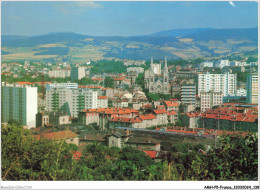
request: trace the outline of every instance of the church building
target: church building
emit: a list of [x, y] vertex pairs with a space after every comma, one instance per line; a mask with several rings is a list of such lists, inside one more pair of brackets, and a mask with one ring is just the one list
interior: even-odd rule
[[144, 78], [145, 82], [145, 89], [148, 89], [148, 92], [151, 93], [170, 94], [170, 90], [169, 77], [167, 64], [167, 60], [165, 57], [165, 64], [163, 69], [161, 71], [161, 64], [159, 64], [153, 63], [153, 59], [151, 57], [151, 64], [149, 70], [147, 70], [146, 69]]

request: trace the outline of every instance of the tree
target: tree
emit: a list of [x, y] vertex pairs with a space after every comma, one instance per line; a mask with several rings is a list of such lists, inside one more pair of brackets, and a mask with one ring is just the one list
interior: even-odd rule
[[114, 79], [110, 77], [106, 77], [104, 83], [105, 83], [105, 87], [112, 88], [114, 88]]
[[181, 100], [181, 95], [179, 94], [175, 94], [174, 98], [175, 98], [179, 100]]
[[76, 80], [74, 81], [80, 85], [86, 85], [93, 84], [97, 84], [98, 82], [92, 80], [91, 78], [84, 77], [79, 80]]
[[32, 136], [29, 130], [25, 130], [20, 126], [13, 124], [9, 125], [3, 126], [1, 128], [2, 139], [1, 137], [1, 148], [2, 162], [1, 166], [2, 172], [2, 179], [7, 180], [76, 180], [78, 179], [76, 174], [79, 167], [76, 162], [72, 157], [72, 150], [66, 142], [62, 141], [58, 143], [50, 140], [42, 139], [38, 140]]
[[147, 93], [146, 95], [149, 101], [158, 101], [160, 98], [159, 94]]

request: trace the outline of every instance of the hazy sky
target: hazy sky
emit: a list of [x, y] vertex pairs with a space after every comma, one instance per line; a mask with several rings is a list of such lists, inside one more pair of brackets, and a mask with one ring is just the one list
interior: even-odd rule
[[189, 2], [185, 1], [181, 2], [156, 2], [152, 1], [148, 2], [131, 2], [127, 1], [121, 2], [78, 2], [67, 2], [63, 1], [49, 2], [19, 2], [2, 2], [1, 28], [4, 35], [35, 35], [44, 34], [52, 32], [73, 32], [81, 34], [94, 35], [107, 35], [128, 36], [148, 34], [164, 30], [183, 28], [203, 28], [207, 27], [214, 28], [250, 28], [258, 26], [258, 13], [257, 2], [230, 2], [226, 1], [212, 2]]

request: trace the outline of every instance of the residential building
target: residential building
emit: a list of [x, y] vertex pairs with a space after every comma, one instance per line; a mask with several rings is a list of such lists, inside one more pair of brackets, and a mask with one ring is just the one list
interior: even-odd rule
[[177, 111], [176, 113], [173, 109], [172, 111], [168, 111], [167, 114], [168, 123], [169, 123], [176, 124], [174, 123], [178, 120], [178, 116]]
[[192, 128], [198, 128], [200, 125], [200, 115], [202, 114], [198, 113], [186, 113], [182, 118], [182, 122], [185, 127]]
[[199, 69], [202, 71], [203, 71], [205, 67], [213, 67], [213, 62], [207, 61], [200, 63], [200, 65]]
[[126, 60], [125, 62], [124, 60], [124, 65], [127, 66], [129, 66], [133, 65], [138, 66], [145, 65], [145, 60]]
[[132, 147], [139, 150], [145, 150], [160, 151], [160, 141], [157, 140], [153, 138], [145, 137], [129, 137], [129, 139], [125, 142], [125, 146]]
[[153, 110], [153, 111], [155, 114], [157, 118], [158, 124], [159, 125], [164, 125], [168, 124], [168, 122], [167, 111], [164, 109], [155, 109], [157, 110]]
[[53, 88], [51, 89], [46, 91], [46, 111], [50, 112], [61, 111], [71, 116], [76, 117], [78, 116], [79, 111], [86, 109], [93, 109], [97, 108], [97, 101], [98, 95], [97, 91], [90, 90], [86, 88]]
[[38, 112], [36, 115], [36, 127], [44, 127], [44, 126], [49, 124], [49, 115], [47, 114], [42, 113], [44, 112]]
[[50, 90], [52, 88], [78, 88], [78, 83], [47, 83], [46, 86], [46, 90]]
[[97, 112], [79, 112], [78, 119], [79, 117], [79, 123], [81, 123], [87, 125], [94, 123], [97, 123], [98, 125], [99, 121], [99, 113]]
[[55, 141], [59, 142], [63, 140], [67, 143], [70, 144], [75, 144], [77, 147], [79, 144], [79, 136], [75, 133], [70, 130], [66, 130], [64, 131], [60, 131], [48, 133], [43, 133], [39, 135], [34, 135], [34, 137], [38, 139], [42, 138]]
[[108, 97], [106, 96], [98, 96], [97, 104], [97, 108], [107, 108], [108, 106]]
[[175, 101], [171, 99], [172, 100], [164, 101], [164, 103], [166, 107], [167, 112], [168, 111], [172, 111], [172, 110], [178, 113], [179, 111], [179, 103], [178, 103]]
[[181, 100], [183, 104], [194, 104], [195, 106], [196, 100], [196, 86], [195, 84], [191, 84], [185, 83], [187, 84], [182, 84], [181, 87]]
[[60, 112], [56, 112], [48, 113], [38, 112], [36, 116], [36, 127], [42, 127], [52, 125], [50, 126], [55, 126], [67, 124], [70, 124], [71, 122], [68, 115], [64, 113]]
[[226, 96], [231, 95], [231, 96], [236, 94], [237, 82], [237, 74], [232, 74], [228, 73], [222, 74], [211, 74], [207, 73], [205, 74], [198, 74], [198, 94], [200, 97], [200, 93], [203, 92], [207, 92], [211, 91], [216, 92], [222, 92], [224, 96]]
[[238, 88], [236, 92], [236, 96], [247, 96], [247, 90], [243, 88]]
[[71, 68], [71, 81], [79, 80], [84, 77], [88, 76], [90, 71], [89, 68], [90, 67], [77, 66], [75, 66]]
[[144, 72], [144, 68], [140, 67], [128, 67], [127, 69], [127, 73], [132, 72], [136, 72], [137, 74], [142, 73]]
[[228, 60], [219, 60], [214, 63], [214, 67], [217, 67], [222, 69], [222, 68], [226, 66], [230, 66], [230, 61]]
[[48, 76], [51, 78], [63, 78], [70, 77], [71, 71], [71, 69], [69, 68], [66, 68], [62, 69], [53, 69], [48, 72]]
[[14, 84], [10, 84], [2, 83], [1, 90], [1, 122], [7, 122], [12, 119], [13, 119], [25, 126], [29, 128], [33, 128], [37, 125], [36, 124], [37, 104], [38, 100], [37, 89], [37, 87], [32, 87], [28, 85], [26, 82], [24, 86], [20, 81], [20, 85]]
[[109, 128], [121, 127], [138, 128], [140, 122], [141, 124], [142, 120], [138, 117], [132, 118], [116, 117], [114, 117], [109, 120]]
[[247, 84], [246, 88], [247, 92], [247, 103], [252, 104], [258, 104], [258, 74], [256, 73], [252, 74], [247, 75]]
[[177, 95], [181, 95], [181, 85], [177, 84], [173, 84], [172, 86], [171, 84], [171, 96], [174, 97]]
[[146, 128], [154, 126], [156, 126], [158, 123], [157, 117], [153, 114], [142, 114], [144, 115], [139, 115], [139, 117], [142, 121], [143, 122], [139, 124], [138, 128]]
[[205, 112], [206, 110], [211, 109], [215, 106], [221, 105], [223, 102], [223, 93], [221, 92], [201, 92], [200, 95], [200, 108], [201, 112]]
[[[82, 111], [79, 114], [79, 120], [81, 123], [88, 124], [91, 122], [97, 122], [99, 127], [102, 129], [108, 128], [109, 126], [109, 122], [111, 118], [134, 118], [139, 115], [139, 112], [137, 110], [126, 108], [118, 108], [112, 107], [114, 108], [106, 108], [90, 109]], [[89, 113], [97, 113], [95, 114], [87, 114]]]
[[216, 109], [211, 109], [205, 112], [206, 113], [201, 113], [201, 119], [200, 124], [202, 128], [219, 130], [232, 131], [241, 131], [258, 132], [258, 107], [252, 107], [256, 105], [248, 105], [236, 103], [226, 103], [222, 105], [224, 106], [219, 107]]
[[122, 131], [122, 132], [117, 131], [108, 136], [108, 145], [109, 147], [114, 146], [121, 148], [123, 148], [125, 145], [125, 143], [129, 138], [130, 137], [129, 130], [126, 130], [126, 132]]
[[49, 124], [53, 125], [54, 126], [62, 125], [66, 124], [70, 124], [71, 123], [70, 118], [70, 116], [65, 113], [59, 112], [51, 112], [49, 115]]

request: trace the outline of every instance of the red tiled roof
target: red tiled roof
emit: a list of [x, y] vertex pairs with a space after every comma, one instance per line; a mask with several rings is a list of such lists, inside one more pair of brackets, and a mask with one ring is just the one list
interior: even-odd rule
[[105, 96], [99, 96], [98, 99], [107, 99], [109, 97]]
[[32, 82], [35, 84], [51, 84], [53, 82], [49, 81], [51, 82], [44, 81], [42, 82]]
[[76, 152], [73, 154], [73, 158], [76, 160], [80, 160], [81, 156], [82, 156], [81, 152]]
[[102, 81], [104, 79], [100, 78], [93, 78], [90, 80], [97, 81]]
[[34, 83], [28, 82], [15, 82], [16, 84], [23, 85], [32, 85]]
[[172, 111], [168, 111], [167, 114], [168, 115], [177, 115], [177, 114], [173, 109]]
[[167, 107], [177, 107], [180, 105], [178, 103], [171, 101], [164, 101]]
[[158, 110], [152, 110], [156, 113], [154, 114], [163, 114], [168, 112], [164, 109], [156, 109]]
[[196, 117], [200, 117], [202, 115], [199, 113], [188, 113], [185, 115], [189, 115], [187, 116], [191, 118]]
[[157, 117], [155, 115], [151, 114], [145, 114], [138, 116], [143, 120], [147, 120], [156, 119]]
[[139, 123], [143, 121], [139, 120], [141, 119], [137, 117], [133, 118], [127, 118], [117, 117], [113, 117], [115, 118], [111, 118], [110, 123], [111, 121], [114, 122], [129, 123]]
[[125, 79], [125, 76], [117, 78], [112, 78], [116, 81], [120, 81]]
[[144, 150], [142, 151], [145, 152], [147, 156], [151, 157], [152, 159], [155, 158], [156, 158], [157, 152], [158, 151], [154, 151]]
[[85, 112], [94, 112], [108, 114], [126, 114], [135, 113], [139, 113], [139, 111], [133, 109], [125, 108], [100, 108], [96, 109], [91, 109], [83, 111]]
[[92, 85], [88, 86], [80, 85], [82, 86], [78, 86], [78, 88], [87, 88], [100, 89], [103, 87], [101, 86], [90, 86]]
[[74, 138], [78, 136], [77, 134], [69, 130], [64, 130], [66, 131], [61, 131], [49, 133], [45, 133], [41, 135], [44, 138], [52, 140], [58, 140], [65, 139]]
[[178, 130], [166, 129], [166, 131], [173, 132], [185, 133], [190, 134], [197, 134], [197, 132], [191, 131]]

